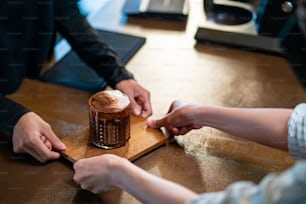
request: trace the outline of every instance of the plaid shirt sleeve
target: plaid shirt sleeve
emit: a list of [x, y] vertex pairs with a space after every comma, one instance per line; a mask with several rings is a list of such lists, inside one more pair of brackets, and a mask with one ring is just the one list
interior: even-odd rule
[[253, 183], [249, 182], [243, 181], [236, 182], [230, 185], [223, 191], [218, 192], [204, 193], [191, 200], [186, 203], [189, 204], [238, 204], [242, 203], [253, 204], [288, 203], [305, 203], [306, 199], [305, 188], [306, 190], [306, 161], [297, 161], [293, 167], [282, 173], [271, 173], [264, 177], [261, 182], [257, 185]]
[[294, 158], [298, 160], [301, 159], [306, 159], [306, 103], [303, 103], [296, 106], [288, 122], [288, 148], [290, 153]]

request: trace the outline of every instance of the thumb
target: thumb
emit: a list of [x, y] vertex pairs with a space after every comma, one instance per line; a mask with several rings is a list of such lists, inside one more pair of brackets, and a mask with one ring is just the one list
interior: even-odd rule
[[160, 128], [166, 126], [167, 126], [166, 119], [164, 118], [162, 118], [158, 120], [148, 120], [147, 122], [147, 126], [150, 128]]

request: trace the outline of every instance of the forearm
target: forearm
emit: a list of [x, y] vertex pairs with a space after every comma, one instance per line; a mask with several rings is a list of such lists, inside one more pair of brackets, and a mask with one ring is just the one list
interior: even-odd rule
[[195, 193], [180, 185], [153, 175], [143, 170], [126, 160], [126, 161], [120, 163], [118, 168], [116, 168], [115, 174], [116, 178], [117, 186], [126, 191], [144, 203], [153, 203], [151, 204], [160, 203], [158, 204], [167, 203], [184, 203], [197, 195]]
[[200, 120], [204, 122], [203, 126], [207, 126], [215, 128], [233, 135], [258, 142], [262, 144], [286, 150], [288, 145], [288, 121], [292, 111], [291, 109], [271, 109], [255, 108], [249, 109], [243, 108], [233, 108], [211, 107], [201, 107], [199, 113], [200, 111]]
[[99, 75], [103, 77], [112, 88], [114, 88], [116, 84], [123, 80], [134, 79], [133, 74], [126, 70], [124, 66], [118, 61], [118, 57], [114, 50], [109, 47], [100, 37], [96, 30], [91, 26], [84, 16], [81, 15], [76, 4], [68, 1], [64, 1], [58, 0], [56, 3], [56, 14], [65, 19], [56, 20], [56, 28], [67, 40], [72, 47], [83, 61], [93, 68]]

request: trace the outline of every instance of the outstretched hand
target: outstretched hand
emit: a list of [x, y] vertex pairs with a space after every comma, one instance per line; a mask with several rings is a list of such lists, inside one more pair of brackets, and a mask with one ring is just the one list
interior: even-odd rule
[[172, 102], [166, 116], [162, 118], [154, 120], [148, 120], [147, 124], [149, 128], [158, 128], [165, 127], [169, 133], [175, 136], [178, 135], [182, 135], [186, 134], [193, 129], [198, 129], [202, 127], [203, 126], [199, 123], [200, 121], [197, 117], [197, 110], [198, 106], [196, 105], [190, 105], [185, 103], [177, 100]]
[[66, 147], [55, 134], [52, 130], [49, 124], [44, 121], [43, 119], [33, 112], [28, 112], [21, 117], [17, 123], [14, 128], [12, 140], [13, 144], [13, 148], [14, 152], [19, 153], [27, 153], [31, 155], [42, 163], [51, 160], [59, 158], [60, 154], [53, 150], [63, 151]]

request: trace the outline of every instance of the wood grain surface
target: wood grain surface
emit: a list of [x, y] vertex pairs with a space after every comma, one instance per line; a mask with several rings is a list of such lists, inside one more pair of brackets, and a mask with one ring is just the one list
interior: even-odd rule
[[89, 141], [89, 121], [88, 110], [89, 112], [87, 101], [92, 94], [87, 92], [65, 87], [49, 84], [34, 80], [25, 79], [22, 84], [21, 88], [15, 93], [9, 96], [9, 98], [19, 103], [24, 105], [41, 116], [45, 121], [49, 123], [57, 136], [66, 144], [67, 148], [62, 154], [65, 158], [72, 162], [79, 159], [107, 153], [116, 154], [132, 161], [160, 146], [166, 143], [168, 139], [160, 130], [154, 129], [148, 129], [146, 126], [146, 119], [132, 115], [131, 120], [131, 137], [125, 146], [116, 149], [106, 150], [93, 146]]
[[66, 144], [67, 148], [66, 150], [62, 152], [62, 155], [70, 161], [73, 162], [79, 159], [91, 157], [96, 156], [103, 154], [115, 154], [128, 159], [132, 161], [147, 153], [165, 143], [168, 141], [168, 138], [160, 131], [156, 129], [147, 128], [146, 124], [146, 120], [140, 117], [132, 116], [131, 119], [131, 136], [126, 145], [118, 148], [110, 149], [103, 149], [95, 146], [90, 142], [89, 137], [89, 128], [86, 128], [80, 131], [62, 138], [62, 141]]

